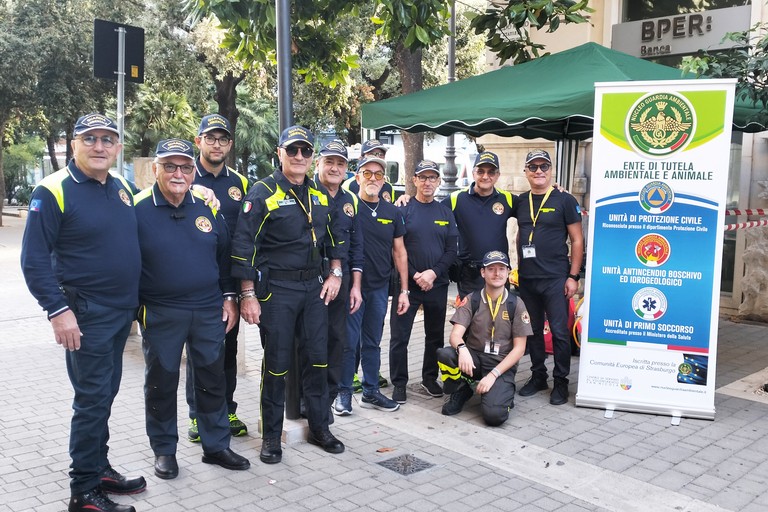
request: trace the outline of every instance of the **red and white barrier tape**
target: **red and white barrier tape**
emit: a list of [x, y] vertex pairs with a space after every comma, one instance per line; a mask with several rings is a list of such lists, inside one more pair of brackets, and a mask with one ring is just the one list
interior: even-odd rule
[[725, 213], [728, 216], [740, 215], [757, 216], [768, 216], [768, 210], [762, 209], [751, 209], [741, 210], [735, 209], [733, 210], [726, 210]]
[[743, 229], [761, 226], [768, 226], [768, 220], [760, 220], [758, 221], [751, 221], [742, 223], [732, 224], [728, 224], [724, 225], [724, 231]]

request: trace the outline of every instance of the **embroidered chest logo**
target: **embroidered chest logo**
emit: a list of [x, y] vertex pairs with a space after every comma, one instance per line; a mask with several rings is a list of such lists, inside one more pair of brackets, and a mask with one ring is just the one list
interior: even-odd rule
[[118, 193], [118, 195], [122, 202], [128, 206], [131, 206], [131, 200], [128, 194], [124, 189], [120, 189]]
[[211, 223], [208, 218], [204, 217], [205, 216], [200, 216], [195, 220], [195, 224], [198, 229], [203, 232], [207, 233], [212, 231], [212, 227]]
[[500, 215], [504, 214], [504, 209], [503, 205], [499, 202], [497, 202], [492, 205], [492, 210], [495, 214]]
[[240, 201], [242, 198], [242, 193], [240, 189], [234, 186], [233, 186], [228, 189], [228, 193], [229, 197], [235, 201]]

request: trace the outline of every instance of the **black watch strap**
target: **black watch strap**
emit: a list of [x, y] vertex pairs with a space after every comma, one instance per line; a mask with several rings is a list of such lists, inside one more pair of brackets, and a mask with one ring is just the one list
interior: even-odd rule
[[580, 279], [580, 275], [578, 274], [571, 274], [569, 273], [567, 277], [572, 279], [576, 281], [577, 282], [579, 282]]

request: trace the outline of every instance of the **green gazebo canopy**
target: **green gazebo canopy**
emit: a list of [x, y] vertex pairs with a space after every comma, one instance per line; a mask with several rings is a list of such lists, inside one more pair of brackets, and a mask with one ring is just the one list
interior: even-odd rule
[[[430, 131], [446, 136], [460, 131], [475, 136], [486, 134], [532, 138], [584, 140], [592, 137], [594, 106], [594, 83], [599, 82], [654, 80], [677, 80], [694, 76], [684, 76], [679, 69], [657, 64], [591, 43], [587, 43], [572, 49], [524, 63], [404, 96], [363, 105], [362, 123], [365, 128], [380, 130], [397, 129], [410, 132]], [[766, 126], [753, 120], [759, 109], [737, 102], [734, 114], [734, 129], [749, 132], [765, 131]]]

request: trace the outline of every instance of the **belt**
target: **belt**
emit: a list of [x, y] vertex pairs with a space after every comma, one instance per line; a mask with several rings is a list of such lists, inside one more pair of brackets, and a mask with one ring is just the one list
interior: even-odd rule
[[269, 269], [269, 278], [275, 280], [298, 281], [306, 281], [315, 279], [320, 276], [320, 269], [306, 270], [292, 270], [294, 271], [277, 270]]

